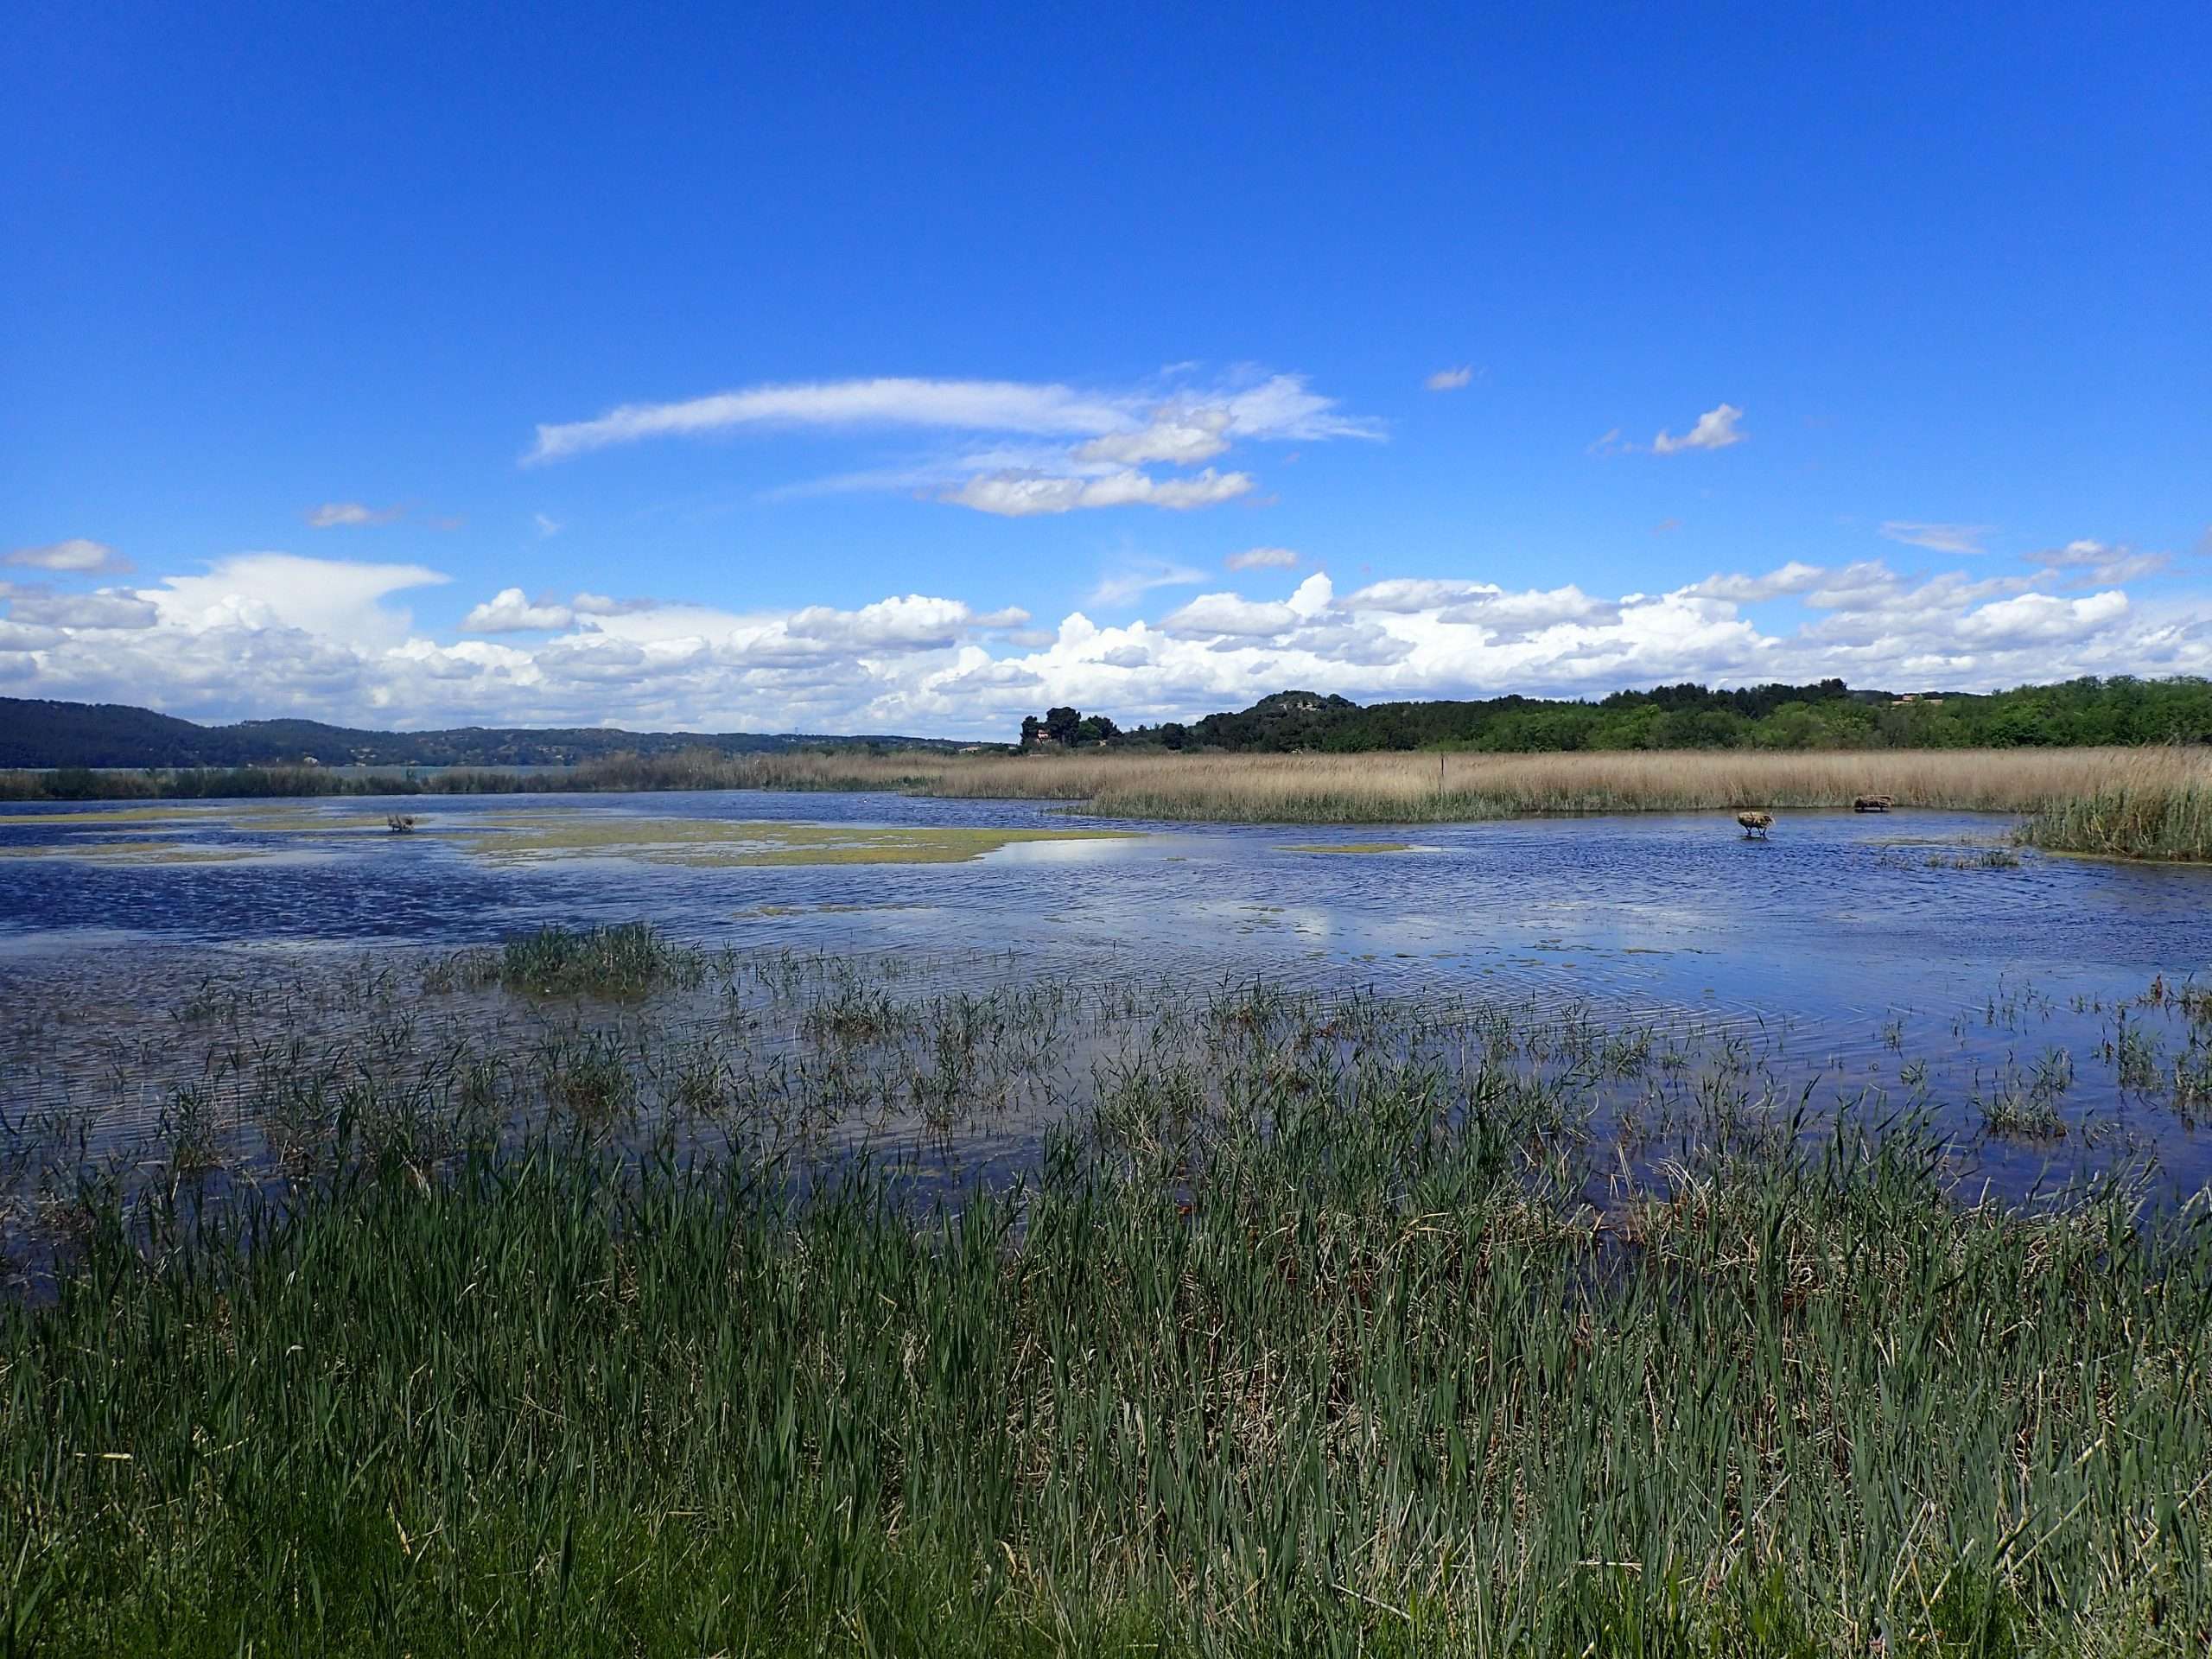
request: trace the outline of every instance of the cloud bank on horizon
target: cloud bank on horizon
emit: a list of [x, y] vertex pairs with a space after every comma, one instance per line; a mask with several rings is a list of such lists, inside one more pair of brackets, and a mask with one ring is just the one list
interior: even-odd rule
[[2104, 671], [2212, 672], [2212, 624], [2186, 601], [2136, 600], [2123, 584], [2167, 570], [2172, 556], [2083, 539], [2024, 556], [2014, 569], [1913, 575], [1881, 558], [1718, 573], [1656, 593], [1593, 594], [1575, 584], [1518, 588], [1477, 578], [1383, 577], [1343, 588], [1312, 555], [1262, 546], [1224, 559], [1241, 585], [1176, 595], [1210, 579], [1189, 566], [1129, 567], [1091, 595], [1102, 606], [1146, 604], [1151, 614], [1103, 623], [1077, 607], [1045, 629], [1020, 606], [910, 591], [857, 605], [737, 611], [699, 595], [619, 598], [592, 592], [537, 594], [511, 584], [475, 601], [456, 630], [419, 629], [400, 598], [448, 584], [448, 574], [423, 565], [245, 552], [145, 584], [64, 593], [48, 584], [8, 584], [0, 633], [0, 694], [143, 703], [201, 719], [284, 715], [402, 728], [461, 723], [617, 725], [644, 728], [890, 731], [1003, 739], [1024, 714], [1058, 702], [1106, 710], [1125, 723], [1194, 716], [1297, 685], [1370, 699], [1529, 693], [1573, 695], [1687, 679], [1732, 683], [1827, 677], [1909, 690], [1976, 687]]

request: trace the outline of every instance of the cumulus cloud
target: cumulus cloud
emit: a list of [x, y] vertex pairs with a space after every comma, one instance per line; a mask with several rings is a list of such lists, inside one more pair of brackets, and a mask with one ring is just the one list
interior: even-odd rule
[[1656, 435], [1651, 446], [1652, 454], [1665, 455], [1692, 450], [1718, 449], [1732, 446], [1749, 436], [1738, 426], [1745, 411], [1736, 406], [1725, 403], [1700, 415], [1690, 431], [1677, 438], [1663, 429]]
[[1565, 624], [1605, 625], [1615, 621], [1620, 614], [1621, 604], [1591, 596], [1572, 583], [1558, 588], [1516, 593], [1489, 592], [1438, 610], [1439, 621], [1481, 627], [1495, 642], [1520, 640]]
[[1474, 378], [1471, 365], [1464, 365], [1442, 369], [1429, 374], [1423, 383], [1427, 390], [1434, 392], [1444, 392], [1465, 388]]
[[126, 574], [132, 567], [112, 547], [88, 538], [73, 537], [46, 545], [18, 547], [10, 552], [0, 562], [9, 565], [70, 574]]
[[[283, 714], [394, 727], [470, 723], [1007, 735], [1023, 715], [1055, 702], [1106, 710], [1126, 724], [1240, 706], [1291, 684], [1364, 698], [1585, 693], [1686, 679], [1731, 683], [1841, 676], [1861, 686], [1990, 686], [2084, 673], [2212, 671], [2212, 621], [2191, 603], [2139, 604], [2117, 583], [2076, 594], [2062, 586], [2119, 549], [2076, 543], [2022, 575], [1909, 576], [1875, 559], [1830, 569], [1794, 561], [1766, 572], [1721, 572], [1663, 593], [1618, 594], [1456, 577], [1386, 578], [1343, 594], [1315, 571], [1281, 600], [1224, 588], [1107, 626], [1078, 610], [1043, 628], [1018, 609], [925, 593], [892, 594], [866, 604], [747, 611], [683, 601], [543, 597], [506, 588], [470, 612], [467, 638], [418, 631], [393, 601], [442, 576], [424, 568], [249, 553], [139, 589], [71, 596], [20, 586], [0, 595], [0, 680], [22, 695], [141, 702], [207, 719]], [[1807, 617], [1786, 626], [1763, 626], [1747, 607], [1783, 595], [1799, 600]], [[1199, 573], [1162, 563], [1126, 594], [1132, 600]]]
[[315, 529], [372, 526], [396, 522], [404, 516], [404, 507], [397, 505], [377, 510], [359, 502], [327, 502], [309, 510], [305, 516], [307, 523]]
[[60, 594], [40, 588], [16, 588], [10, 592], [10, 619], [18, 623], [73, 629], [99, 628], [137, 629], [154, 626], [159, 617], [156, 607], [147, 601], [127, 593], [106, 588], [90, 594]]
[[1179, 512], [1217, 504], [1249, 493], [1255, 480], [1242, 472], [1219, 474], [1209, 467], [1192, 478], [1163, 480], [1132, 469], [1096, 478], [1055, 476], [1035, 473], [1003, 472], [975, 478], [938, 499], [1001, 517], [1026, 517], [1140, 504]]
[[979, 631], [1016, 627], [1030, 620], [1028, 613], [1015, 607], [979, 614], [963, 601], [915, 594], [885, 599], [849, 612], [827, 607], [808, 607], [793, 613], [784, 626], [788, 635], [861, 651], [915, 651], [946, 649]]
[[1225, 568], [1234, 572], [1268, 569], [1293, 569], [1300, 563], [1300, 556], [1294, 550], [1282, 547], [1259, 546], [1229, 555], [1224, 561]]
[[1993, 532], [1993, 526], [1891, 520], [1880, 524], [1878, 533], [1891, 541], [1956, 555], [1979, 555], [1986, 551], [1982, 539]]
[[395, 644], [411, 626], [408, 614], [379, 603], [391, 594], [449, 581], [446, 575], [418, 565], [376, 563], [314, 558], [279, 552], [239, 554], [217, 562], [202, 575], [168, 575], [160, 587], [139, 590], [137, 597], [156, 606], [161, 622], [201, 632], [232, 626], [259, 630], [280, 625], [328, 639], [353, 643]]
[[0, 618], [0, 656], [35, 652], [67, 643], [70, 636], [59, 628], [22, 622], [11, 617]]
[[1266, 638], [1287, 632], [1297, 626], [1300, 618], [1287, 603], [1251, 601], [1230, 592], [1201, 594], [1164, 619], [1160, 625], [1165, 632], [1183, 637], [1211, 638], [1224, 636]]
[[1455, 579], [1392, 578], [1370, 584], [1350, 595], [1345, 604], [1353, 610], [1410, 613], [1438, 608], [1498, 591], [1494, 586]]
[[1738, 603], [1751, 603], [1808, 593], [1820, 587], [1829, 574], [1821, 568], [1794, 561], [1763, 575], [1717, 573], [1684, 590], [1693, 595], [1719, 599]]
[[461, 625], [464, 632], [483, 633], [562, 629], [572, 625], [577, 614], [572, 605], [528, 600], [521, 588], [512, 587], [500, 590], [492, 600], [476, 605], [467, 614]]
[[2071, 640], [2102, 629], [2126, 615], [2130, 605], [2126, 593], [2113, 590], [2080, 599], [2065, 600], [2045, 594], [2030, 594], [1987, 604], [1957, 619], [1958, 632], [1965, 639], [1990, 645], [2018, 645]]

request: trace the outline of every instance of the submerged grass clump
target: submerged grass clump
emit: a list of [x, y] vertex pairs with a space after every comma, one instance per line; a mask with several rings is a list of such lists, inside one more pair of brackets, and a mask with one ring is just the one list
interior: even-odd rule
[[707, 955], [698, 949], [673, 943], [649, 923], [632, 922], [574, 930], [551, 925], [509, 939], [495, 951], [467, 950], [431, 963], [424, 974], [426, 988], [441, 992], [465, 985], [497, 985], [533, 995], [591, 995], [632, 999], [664, 987], [696, 984], [707, 969]]

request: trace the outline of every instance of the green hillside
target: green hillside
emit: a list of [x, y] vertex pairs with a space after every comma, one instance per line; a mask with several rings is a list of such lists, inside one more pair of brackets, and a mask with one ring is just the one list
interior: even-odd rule
[[531, 729], [465, 728], [404, 734], [344, 728], [310, 721], [276, 718], [208, 727], [131, 706], [0, 697], [0, 769], [221, 767], [305, 764], [398, 766], [566, 765], [620, 753], [652, 755], [707, 749], [731, 755], [848, 743], [895, 747], [957, 747], [937, 740], [891, 736], [834, 737], [788, 734], [634, 733], [600, 728]]

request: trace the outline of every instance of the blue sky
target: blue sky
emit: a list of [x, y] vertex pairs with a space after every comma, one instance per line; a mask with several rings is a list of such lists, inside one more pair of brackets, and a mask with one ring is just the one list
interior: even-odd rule
[[2212, 671], [2212, 13], [2201, 5], [2014, 11], [2000, 30], [1965, 8], [1609, 8], [1491, 21], [1457, 9], [1380, 18], [1279, 7], [1097, 14], [586, 10], [67, 8], [33, 1], [1, 26], [0, 383], [0, 694], [138, 701], [202, 719], [283, 713], [393, 726], [467, 721], [1001, 734], [1024, 710], [1068, 699], [1129, 719], [1204, 713], [1293, 683], [1369, 696], [1596, 691], [1677, 677], [1983, 687], [2075, 672]]

